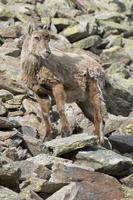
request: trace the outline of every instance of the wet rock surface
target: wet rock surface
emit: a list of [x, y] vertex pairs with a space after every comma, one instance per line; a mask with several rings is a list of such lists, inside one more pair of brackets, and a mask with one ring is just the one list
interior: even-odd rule
[[[71, 200], [78, 200], [76, 199], [88, 200], [92, 199], [97, 200], [133, 200], [133, 194], [133, 106], [133, 19], [133, 2], [129, 0], [108, 1], [110, 0], [77, 0], [73, 1], [67, 0], [5, 0], [1, 0], [0, 3], [0, 200]], [[51, 31], [55, 37], [50, 42], [50, 46], [61, 50], [77, 48], [83, 49], [89, 54], [92, 52], [96, 54], [95, 58], [103, 65], [106, 73], [106, 79], [104, 91], [104, 97], [107, 108], [108, 116], [105, 125], [106, 142], [102, 148], [97, 143], [97, 139], [94, 135], [94, 126], [83, 114], [79, 108], [75, 103], [65, 105], [65, 110], [71, 129], [71, 136], [64, 138], [59, 137], [61, 130], [59, 117], [55, 105], [51, 106], [50, 117], [56, 134], [56, 138], [48, 142], [44, 142], [42, 138], [44, 134], [44, 124], [42, 124], [40, 116], [40, 108], [34, 95], [27, 90], [21, 80], [20, 57], [21, 50], [25, 35], [27, 32], [28, 24], [34, 19], [38, 24], [47, 25], [51, 16]]]

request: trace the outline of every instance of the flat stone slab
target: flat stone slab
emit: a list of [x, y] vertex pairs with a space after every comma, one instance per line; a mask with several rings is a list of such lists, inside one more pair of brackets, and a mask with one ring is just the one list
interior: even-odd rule
[[65, 186], [52, 195], [48, 198], [45, 200], [102, 200], [106, 199], [111, 200], [118, 200], [123, 199], [124, 195], [119, 186], [119, 185], [111, 183], [109, 185], [105, 183], [103, 184], [102, 184], [98, 181], [94, 181], [94, 183], [86, 181], [81, 181], [83, 182], [73, 182], [66, 186]]
[[92, 146], [93, 144], [93, 146], [97, 144], [97, 137], [95, 136], [89, 136], [88, 134], [82, 133], [84, 134], [78, 134], [72, 135], [68, 137], [64, 138], [58, 138], [48, 142], [45, 142], [44, 147], [44, 152], [51, 154], [53, 154], [55, 156], [59, 156], [78, 149], [82, 149], [84, 147]]
[[130, 175], [121, 179], [120, 181], [125, 185], [129, 187], [133, 188], [133, 174]]
[[76, 156], [77, 161], [76, 159], [75, 163], [85, 166], [91, 167], [91, 168], [95, 169], [95, 171], [103, 172], [104, 173], [115, 176], [123, 176], [127, 174], [130, 169], [131, 166], [133, 166], [133, 161], [129, 158], [126, 157], [118, 154], [110, 150], [100, 149], [96, 149], [98, 150], [82, 151], [78, 152]]
[[29, 178], [30, 177], [38, 177], [43, 179], [47, 179], [45, 180], [49, 179], [50, 175], [51, 175], [51, 171], [46, 167], [44, 167], [46, 166], [39, 163], [36, 163], [31, 161], [25, 160], [21, 160], [23, 161], [17, 161], [13, 163], [15, 165], [13, 166], [18, 166], [21, 170], [21, 180], [25, 180]]
[[115, 199], [118, 200], [122, 199], [123, 195], [123, 194], [120, 183], [113, 177], [109, 176], [105, 174], [88, 170], [77, 166], [77, 165], [73, 164], [69, 164], [55, 163], [52, 169], [53, 173], [51, 177], [50, 181], [56, 183], [71, 183], [67, 186], [65, 186], [59, 190], [47, 199], [48, 200], [59, 200], [57, 199], [64, 200], [92, 200], [90, 199], [97, 200], [101, 200], [106, 199], [111, 200]]
[[19, 182], [21, 173], [20, 169], [16, 166], [15, 166], [11, 163], [9, 164], [8, 164], [0, 166], [0, 185], [11, 188], [12, 189], [17, 190], [19, 186]]
[[15, 127], [14, 126], [6, 117], [0, 117], [0, 130], [11, 130]]
[[17, 131], [16, 130], [14, 131], [0, 131], [0, 141], [4, 141], [8, 139], [12, 138], [17, 135]]
[[119, 152], [124, 153], [128, 153], [133, 152], [133, 135], [112, 135], [109, 137], [109, 141], [111, 142], [113, 148], [118, 150]]
[[1, 186], [0, 187], [0, 200], [10, 200], [8, 199], [13, 200], [21, 200], [18, 193], [15, 192], [5, 187]]
[[43, 154], [40, 154], [38, 155], [27, 159], [26, 161], [28, 161], [32, 162], [37, 165], [42, 165], [46, 167], [51, 168], [53, 164], [57, 162], [66, 163], [72, 163], [72, 161], [70, 160], [56, 157], [47, 155], [48, 154], [41, 153]]

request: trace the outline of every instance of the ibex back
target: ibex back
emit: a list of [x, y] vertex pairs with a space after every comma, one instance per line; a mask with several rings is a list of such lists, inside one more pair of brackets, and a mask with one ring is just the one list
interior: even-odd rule
[[64, 111], [64, 106], [65, 102], [76, 102], [83, 112], [87, 118], [93, 122], [95, 127], [95, 132], [98, 136], [100, 143], [103, 143], [104, 139], [104, 135], [103, 131], [104, 127], [104, 122], [102, 112], [102, 81], [104, 78], [104, 71], [99, 63], [94, 56], [82, 50], [76, 49], [66, 50], [65, 52], [49, 47], [49, 43], [51, 34], [48, 30], [33, 30], [30, 28], [29, 32], [24, 42], [22, 49], [21, 57], [22, 73], [22, 79], [32, 91], [36, 93], [38, 102], [39, 102], [42, 109], [42, 116], [43, 122], [45, 126], [44, 133], [44, 138], [47, 139], [51, 138], [53, 136], [53, 132], [51, 124], [49, 120], [49, 109], [50, 107], [48, 99], [43, 98], [44, 94], [52, 95], [55, 99], [62, 126], [61, 133], [62, 137], [70, 135], [69, 124]]

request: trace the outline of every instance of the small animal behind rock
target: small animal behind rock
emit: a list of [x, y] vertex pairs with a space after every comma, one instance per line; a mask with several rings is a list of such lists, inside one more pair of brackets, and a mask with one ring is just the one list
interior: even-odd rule
[[57, 110], [59, 114], [62, 127], [61, 132], [62, 137], [70, 135], [69, 124], [65, 114], [64, 107], [65, 103], [76, 102], [83, 112], [86, 117], [94, 123], [95, 129], [95, 133], [97, 134], [100, 143], [104, 143], [104, 122], [102, 110], [102, 104], [103, 100], [102, 95], [102, 82], [104, 79], [104, 71], [99, 62], [95, 58], [94, 54], [78, 49], [72, 49], [64, 51], [58, 50], [54, 48], [49, 47], [50, 38], [52, 34], [47, 30], [34, 29], [30, 26], [22, 47], [21, 58], [22, 76], [22, 80], [26, 83], [27, 87], [33, 91], [37, 95], [37, 100], [40, 104], [42, 112], [41, 115], [42, 119], [42, 123], [44, 127], [44, 139], [47, 140], [53, 138], [53, 130], [49, 118], [50, 102], [45, 96], [49, 95], [54, 97], [57, 106]]

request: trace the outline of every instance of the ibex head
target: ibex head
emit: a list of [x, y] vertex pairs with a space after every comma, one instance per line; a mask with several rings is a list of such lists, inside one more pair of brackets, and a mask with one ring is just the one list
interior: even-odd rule
[[50, 53], [49, 43], [50, 39], [50, 33], [48, 29], [48, 27], [44, 27], [43, 29], [39, 29], [39, 28], [33, 25], [29, 25], [28, 29], [29, 41], [28, 50], [29, 54], [33, 54], [31, 55], [42, 57], [44, 59], [46, 59]]

